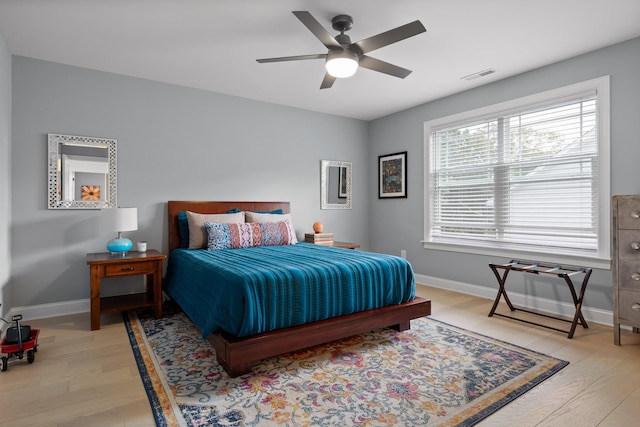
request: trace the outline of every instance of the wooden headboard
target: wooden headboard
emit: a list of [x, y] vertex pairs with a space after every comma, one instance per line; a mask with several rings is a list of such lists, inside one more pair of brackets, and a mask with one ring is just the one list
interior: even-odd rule
[[236, 208], [243, 211], [271, 211], [281, 209], [283, 213], [290, 213], [290, 202], [260, 202], [256, 201], [252, 202], [202, 201], [168, 201], [168, 210], [169, 220], [168, 224], [169, 230], [169, 251], [180, 247], [180, 235], [178, 219], [178, 213], [182, 211], [189, 211], [199, 213], [207, 213], [211, 214], [224, 213], [232, 209]]

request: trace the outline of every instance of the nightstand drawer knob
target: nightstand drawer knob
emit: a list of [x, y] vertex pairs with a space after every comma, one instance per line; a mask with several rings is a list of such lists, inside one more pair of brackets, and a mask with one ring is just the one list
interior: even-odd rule
[[640, 242], [632, 242], [630, 246], [631, 246], [632, 249], [638, 251], [636, 250], [640, 250]]
[[640, 311], [640, 305], [639, 303], [635, 303], [631, 306], [632, 310], [636, 311]]
[[638, 272], [634, 272], [631, 274], [631, 278], [636, 281], [640, 281], [640, 273]]
[[636, 211], [638, 210], [634, 211], [630, 211], [632, 212], [630, 213], [631, 217], [636, 219], [640, 218], [640, 211]]
[[135, 269], [135, 267], [130, 267], [126, 268], [122, 268], [121, 271], [134, 271]]

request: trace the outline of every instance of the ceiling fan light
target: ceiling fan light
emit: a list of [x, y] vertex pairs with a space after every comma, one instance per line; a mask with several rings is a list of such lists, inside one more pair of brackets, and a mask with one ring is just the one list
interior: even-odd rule
[[338, 78], [346, 78], [354, 75], [358, 68], [358, 58], [357, 54], [347, 50], [340, 51], [339, 49], [335, 51], [330, 51], [327, 56], [325, 66], [328, 73], [332, 76]]

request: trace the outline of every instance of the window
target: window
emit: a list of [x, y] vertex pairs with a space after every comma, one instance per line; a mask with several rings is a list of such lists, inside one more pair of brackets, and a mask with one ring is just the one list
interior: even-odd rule
[[425, 247], [578, 264], [608, 268], [610, 255], [609, 242], [609, 191], [608, 76], [598, 79], [489, 107], [425, 123]]

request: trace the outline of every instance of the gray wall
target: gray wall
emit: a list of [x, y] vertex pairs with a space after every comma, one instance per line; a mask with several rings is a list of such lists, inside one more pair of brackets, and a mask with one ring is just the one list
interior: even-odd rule
[[[313, 222], [324, 221], [326, 231], [334, 232], [336, 239], [362, 243], [363, 248], [396, 255], [404, 248], [417, 274], [495, 289], [496, 284], [487, 264], [498, 260], [490, 257], [424, 249], [420, 241], [423, 237], [423, 122], [604, 75], [611, 75], [612, 194], [640, 194], [640, 182], [633, 177], [640, 154], [637, 137], [640, 133], [640, 78], [640, 39], [636, 39], [423, 105], [369, 123], [186, 88], [25, 58], [13, 57], [13, 109], [9, 109], [4, 98], [0, 104], [0, 124], [13, 115], [13, 129], [0, 128], [0, 148], [10, 153], [13, 165], [11, 174], [0, 164], [0, 178], [10, 178], [10, 188], [0, 186], [1, 197], [11, 196], [11, 279], [2, 291], [7, 308], [88, 298], [88, 270], [85, 264], [85, 253], [103, 250], [109, 235], [99, 232], [98, 211], [50, 211], [46, 209], [46, 133], [61, 133], [118, 139], [118, 175], [119, 205], [139, 207], [139, 230], [128, 234], [134, 240], [147, 240], [151, 247], [167, 250], [166, 201], [171, 199], [264, 200], [290, 200], [298, 237], [309, 231]], [[354, 210], [325, 211], [319, 210], [319, 163], [321, 159], [353, 161]], [[408, 199], [377, 199], [377, 156], [408, 150]], [[609, 270], [594, 271], [585, 302], [587, 306], [611, 310], [611, 280]], [[12, 90], [4, 88], [10, 80], [12, 59], [0, 49], [0, 95]], [[536, 287], [534, 294], [553, 299], [560, 287]], [[8, 244], [6, 215], [0, 221], [0, 249]], [[509, 279], [515, 291], [524, 291], [525, 275]], [[0, 261], [7, 262], [6, 250]], [[4, 142], [12, 134], [12, 143]], [[7, 277], [3, 267], [0, 277]]]
[[[424, 144], [423, 125], [425, 121], [564, 86], [604, 75], [611, 75], [611, 139], [612, 161], [611, 194], [640, 194], [640, 182], [637, 175], [640, 152], [640, 38], [616, 45], [429, 103], [373, 121], [369, 127], [371, 150], [369, 154], [369, 164], [377, 164], [377, 156], [408, 150], [408, 199], [378, 200], [374, 186], [369, 191], [371, 250], [399, 255], [401, 249], [405, 249], [416, 273], [453, 281], [484, 286], [496, 289], [497, 283], [488, 266], [488, 262], [502, 262], [507, 260], [490, 257], [424, 249], [420, 242], [424, 237], [423, 201], [424, 185], [423, 166]], [[585, 300], [587, 306], [608, 310], [612, 309], [611, 273], [607, 270], [598, 270], [593, 273]], [[557, 292], [569, 303], [571, 298], [562, 286], [537, 286], [526, 291], [552, 300]], [[511, 274], [508, 285], [516, 291], [524, 292], [524, 275]], [[369, 168], [369, 181], [376, 182], [377, 170]]]
[[11, 108], [12, 93], [11, 88], [11, 72], [12, 58], [2, 34], [0, 34], [0, 305], [0, 316], [4, 317], [4, 313], [8, 312], [10, 306], [6, 302], [10, 299], [9, 281], [11, 270], [9, 250], [10, 240], [10, 225], [11, 217], [10, 212], [11, 184], [11, 119], [12, 115]]
[[[114, 236], [100, 232], [98, 210], [47, 210], [46, 134], [54, 133], [118, 139], [118, 205], [138, 207], [139, 230], [124, 234], [134, 240], [148, 240], [150, 248], [167, 249], [167, 200], [246, 200], [291, 201], [294, 226], [299, 238], [311, 231], [313, 222], [320, 221], [340, 240], [353, 241], [368, 245], [367, 181], [368, 137], [366, 122], [291, 108], [166, 84], [21, 57], [13, 57], [13, 108], [12, 179], [11, 308], [89, 298], [89, 272], [85, 262], [86, 252], [105, 252], [105, 242]], [[353, 210], [320, 210], [320, 159], [353, 161]]]

